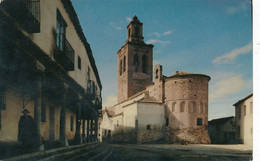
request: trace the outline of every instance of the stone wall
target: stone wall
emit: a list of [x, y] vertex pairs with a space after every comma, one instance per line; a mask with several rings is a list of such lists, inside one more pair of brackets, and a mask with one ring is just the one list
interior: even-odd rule
[[[137, 93], [145, 89], [146, 86], [152, 83], [153, 63], [153, 54], [152, 47], [148, 45], [140, 43], [141, 44], [128, 43], [128, 65], [127, 63], [128, 69], [128, 93], [128, 97], [130, 97], [136, 93]], [[145, 55], [146, 55], [147, 58], [146, 63], [146, 71], [145, 74], [142, 70], [142, 56]], [[139, 64], [136, 72], [135, 70], [134, 57], [135, 54], [138, 54], [138, 60]]]
[[126, 64], [128, 63], [128, 54], [127, 49], [128, 51], [128, 47], [129, 46], [125, 45], [118, 51], [117, 56], [118, 54], [117, 61], [117, 102], [119, 103], [127, 99], [128, 98], [127, 91], [127, 83], [128, 75], [127, 71], [128, 69], [127, 64], [126, 67], [126, 71], [123, 71], [123, 68], [120, 75], [120, 61], [122, 64], [122, 69], [123, 67], [124, 55], [126, 58]]
[[180, 144], [210, 144], [211, 142], [211, 141], [208, 135], [208, 129], [207, 131], [206, 127], [188, 128], [182, 128], [184, 129], [166, 127], [164, 132], [164, 136], [165, 142], [169, 143]]
[[163, 131], [161, 130], [155, 129], [157, 130], [142, 130], [138, 131], [137, 138], [137, 140], [139, 144], [144, 143], [160, 143], [163, 138]]

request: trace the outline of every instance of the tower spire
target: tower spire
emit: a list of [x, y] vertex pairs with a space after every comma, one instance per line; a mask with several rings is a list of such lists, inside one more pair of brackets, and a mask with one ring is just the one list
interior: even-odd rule
[[143, 29], [143, 22], [142, 24], [136, 15], [134, 15], [132, 19], [131, 20], [131, 21], [127, 27], [127, 38], [126, 42], [143, 42], [143, 32], [142, 27]]

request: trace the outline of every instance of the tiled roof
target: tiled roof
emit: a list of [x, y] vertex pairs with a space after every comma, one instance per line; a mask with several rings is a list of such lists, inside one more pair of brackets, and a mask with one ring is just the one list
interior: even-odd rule
[[199, 76], [206, 77], [210, 80], [211, 79], [210, 76], [202, 74], [198, 74], [192, 73], [182, 72], [176, 71], [172, 76], [168, 77], [164, 76], [166, 78], [182, 77], [191, 76]]
[[162, 103], [156, 99], [152, 97], [147, 97], [149, 98], [144, 98], [141, 100], [137, 102], [150, 103]]
[[253, 96], [253, 93], [250, 94], [244, 98], [235, 103], [233, 106], [236, 106], [243, 102], [249, 98]]
[[209, 125], [220, 125], [224, 124], [228, 121], [234, 118], [234, 116], [230, 116], [230, 117], [221, 118], [217, 119], [214, 119], [208, 122]]

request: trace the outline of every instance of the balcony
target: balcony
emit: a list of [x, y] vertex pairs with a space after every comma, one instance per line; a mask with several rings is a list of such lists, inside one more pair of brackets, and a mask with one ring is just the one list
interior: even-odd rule
[[11, 16], [20, 24], [23, 29], [29, 33], [39, 33], [40, 31], [40, 0], [4, 0], [0, 1], [0, 6]]
[[74, 57], [75, 53], [74, 50], [67, 40], [64, 34], [56, 34], [56, 43], [57, 47], [55, 51], [54, 52], [54, 58], [59, 64], [63, 66], [65, 70], [69, 71], [73, 71], [74, 69]]
[[102, 109], [102, 98], [96, 98], [95, 104], [97, 108], [98, 109]]
[[88, 80], [87, 83], [87, 87], [86, 96], [89, 100], [93, 101], [91, 100], [95, 100], [96, 96], [95, 82], [92, 80]]

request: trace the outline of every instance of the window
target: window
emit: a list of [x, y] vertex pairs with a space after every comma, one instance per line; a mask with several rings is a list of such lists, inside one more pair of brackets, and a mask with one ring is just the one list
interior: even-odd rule
[[41, 122], [46, 122], [46, 104], [42, 102], [41, 105]]
[[129, 27], [128, 32], [128, 37], [130, 38], [131, 29]]
[[246, 114], [246, 105], [244, 105], [244, 117]]
[[197, 126], [202, 126], [202, 121], [203, 123], [202, 119], [203, 118], [197, 118]]
[[151, 129], [151, 125], [147, 125], [147, 130], [150, 130]]
[[172, 112], [176, 111], [175, 110], [175, 107], [176, 103], [174, 101], [172, 104]]
[[139, 57], [137, 53], [134, 55], [134, 62], [135, 72], [138, 72], [139, 64]]
[[135, 29], [135, 36], [139, 36], [139, 30], [140, 30], [138, 26], [136, 26]]
[[156, 75], [155, 77], [157, 80], [158, 76], [158, 69], [156, 69], [156, 71], [155, 75]]
[[145, 73], [147, 72], [147, 57], [148, 56], [144, 55], [142, 57], [142, 72]]
[[166, 126], [170, 125], [169, 124], [169, 120], [170, 119], [166, 118]]
[[90, 68], [88, 66], [87, 73], [87, 80], [90, 80]]
[[119, 68], [120, 72], [120, 76], [122, 73], [122, 60], [120, 60], [120, 70]]
[[117, 126], [119, 126], [119, 121], [117, 119]]
[[184, 112], [185, 110], [185, 102], [182, 102], [180, 106], [180, 112]]
[[241, 107], [239, 105], [238, 110], [238, 117], [240, 120], [241, 116]]
[[203, 104], [204, 103], [200, 102], [200, 109], [199, 113], [203, 113]]
[[74, 118], [75, 117], [71, 116], [70, 125], [70, 131], [73, 131], [74, 127]]
[[81, 69], [81, 59], [78, 55], [78, 69], [82, 70]]
[[192, 102], [193, 109], [193, 113], [196, 113], [196, 102]]
[[123, 62], [123, 72], [127, 71], [126, 70], [126, 57], [124, 55]]
[[65, 33], [67, 25], [58, 9], [57, 11], [57, 17], [56, 32], [56, 44], [58, 48], [60, 51], [64, 51], [65, 35]]

